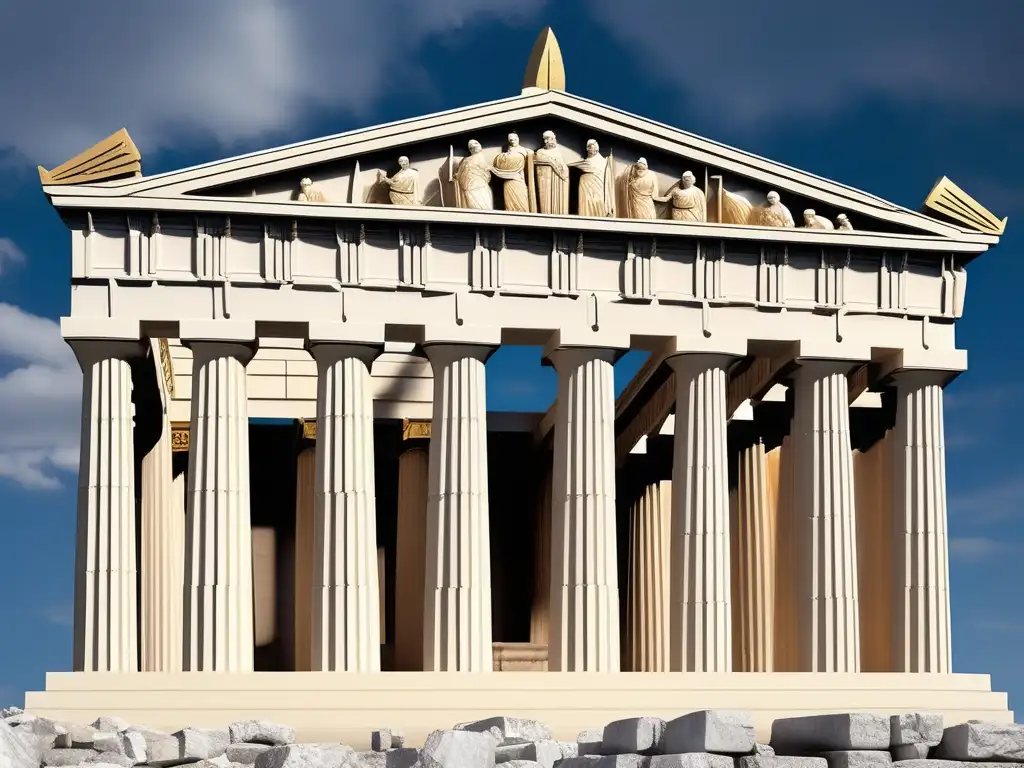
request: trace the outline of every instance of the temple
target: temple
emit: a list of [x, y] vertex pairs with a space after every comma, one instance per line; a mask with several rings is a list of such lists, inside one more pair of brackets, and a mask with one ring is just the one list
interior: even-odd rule
[[[840, 184], [569, 94], [555, 36], [544, 30], [530, 59], [521, 95], [152, 176], [125, 130], [41, 177], [46, 194], [70, 231], [71, 310], [60, 326], [84, 373], [75, 581], [74, 672], [48, 674], [46, 691], [27, 694], [28, 710], [77, 722], [108, 713], [170, 729], [258, 716], [292, 723], [306, 739], [364, 741], [371, 727], [397, 726], [413, 737], [492, 713], [538, 717], [566, 736], [618, 717], [721, 706], [752, 710], [761, 728], [777, 716], [828, 711], [939, 711], [949, 724], [972, 718], [1011, 722], [1005, 694], [991, 692], [988, 675], [953, 674], [951, 662], [943, 387], [966, 369], [967, 354], [955, 344], [970, 262], [997, 244], [1005, 224], [945, 178], [916, 212]], [[487, 408], [488, 359], [501, 345], [535, 345], [558, 374], [557, 398], [546, 413], [497, 413]], [[616, 398], [612, 366], [629, 349], [650, 353], [640, 371]]]

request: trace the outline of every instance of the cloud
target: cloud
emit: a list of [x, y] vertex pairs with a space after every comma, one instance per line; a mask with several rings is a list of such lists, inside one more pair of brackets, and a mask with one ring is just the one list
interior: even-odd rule
[[73, 354], [61, 338], [58, 323], [36, 316], [10, 304], [0, 303], [0, 362], [7, 367], [7, 372], [0, 376], [0, 475], [32, 489], [48, 489], [61, 487], [60, 470], [74, 472], [78, 467], [81, 394], [81, 373]]
[[0, 1], [0, 29], [11, 30], [0, 46], [0, 71], [19, 74], [0, 79], [0, 99], [10, 118], [0, 122], [0, 150], [11, 148], [28, 161], [52, 167], [125, 125], [145, 154], [196, 136], [226, 144], [258, 138], [274, 131], [295, 131], [312, 108], [330, 107], [360, 114], [388, 94], [387, 84], [399, 78], [412, 82], [424, 78], [417, 61], [418, 48], [430, 37], [455, 34], [469, 24], [486, 19], [524, 20], [544, 4], [545, 0], [386, 0], [326, 3], [319, 0], [178, 0], [172, 3], [102, 0], [85, 3], [62, 3], [58, 14], [49, 3]]
[[1005, 541], [982, 537], [962, 537], [951, 539], [949, 543], [950, 554], [953, 558], [965, 561], [980, 562], [1007, 549], [1008, 545]]
[[74, 611], [73, 604], [69, 603], [61, 603], [48, 605], [39, 609], [39, 616], [49, 623], [56, 626], [63, 627], [71, 627], [74, 623]]
[[828, 116], [865, 97], [888, 97], [906, 102], [936, 102], [965, 110], [1024, 106], [1024, 90], [1007, 87], [1009, 73], [1024, 71], [1024, 49], [1016, 39], [1024, 21], [1024, 4], [1017, 0], [990, 0], [982, 4], [936, 0], [925, 7], [917, 0], [864, 0], [850, 7], [827, 6], [818, 0], [691, 2], [674, 0], [594, 0], [590, 7], [614, 36], [624, 43], [632, 60], [649, 74], [686, 92], [697, 109], [719, 113], [720, 119], [754, 127], [763, 121]]
[[25, 262], [25, 255], [17, 245], [11, 239], [4, 237], [0, 237], [0, 274], [3, 274], [6, 264], [20, 264]]
[[1020, 515], [1024, 509], [1024, 477], [1018, 476], [990, 483], [976, 489], [950, 495], [948, 505], [950, 512], [963, 520], [976, 524], [1004, 520]]

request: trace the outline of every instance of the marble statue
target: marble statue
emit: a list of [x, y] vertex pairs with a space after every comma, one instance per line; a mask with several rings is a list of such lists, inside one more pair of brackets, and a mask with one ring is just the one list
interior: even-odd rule
[[578, 168], [581, 172], [578, 188], [578, 215], [598, 217], [615, 217], [614, 159], [611, 154], [606, 158], [601, 155], [598, 141], [589, 139], [586, 146], [586, 158], [569, 164], [573, 167]]
[[813, 209], [806, 209], [803, 214], [804, 218], [804, 228], [820, 229], [827, 230], [834, 230], [834, 226], [832, 222], [826, 218], [817, 214]]
[[410, 206], [419, 204], [419, 192], [418, 173], [410, 167], [409, 160], [405, 155], [398, 158], [399, 171], [391, 177], [387, 177], [384, 171], [378, 171], [378, 182], [388, 185], [390, 202], [394, 205]]
[[456, 204], [459, 208], [482, 210], [490, 210], [494, 208], [493, 192], [490, 185], [492, 174], [492, 165], [483, 153], [481, 144], [475, 140], [470, 140], [468, 144], [469, 155], [460, 162], [453, 176], [455, 184]]
[[786, 227], [791, 228], [795, 227], [795, 222], [789, 209], [781, 203], [780, 195], [774, 190], [767, 194], [767, 204], [753, 209], [750, 223], [755, 225], [775, 227]]
[[654, 219], [658, 218], [655, 202], [665, 202], [668, 198], [658, 196], [659, 186], [657, 176], [650, 171], [646, 159], [642, 157], [629, 168], [624, 177], [624, 195], [626, 207], [626, 217], [634, 219]]
[[535, 192], [527, 182], [528, 163], [533, 153], [529, 148], [521, 146], [519, 137], [515, 132], [508, 134], [508, 148], [496, 156], [493, 163], [492, 173], [503, 181], [504, 202], [505, 210], [517, 212], [536, 212]]
[[323, 192], [313, 186], [311, 179], [307, 177], [300, 180], [300, 190], [297, 197], [298, 202], [315, 203], [324, 203], [328, 201]]
[[836, 229], [840, 231], [854, 231], [854, 230], [847, 214], [842, 213], [837, 216], [836, 223]]
[[673, 185], [667, 194], [667, 198], [671, 203], [671, 220], [680, 221], [707, 222], [707, 202], [705, 194], [696, 184], [696, 176], [690, 171], [685, 171], [682, 175], [680, 181]]
[[551, 131], [546, 131], [542, 134], [543, 146], [534, 153], [532, 163], [535, 167], [538, 210], [543, 214], [565, 215], [569, 213], [569, 175], [568, 166], [562, 158], [555, 134]]

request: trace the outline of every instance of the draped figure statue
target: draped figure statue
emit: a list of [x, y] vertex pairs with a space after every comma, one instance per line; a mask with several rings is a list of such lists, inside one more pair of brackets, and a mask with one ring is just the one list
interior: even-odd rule
[[317, 203], [329, 202], [323, 192], [313, 186], [311, 179], [307, 177], [300, 180], [300, 190], [297, 197], [298, 202]]
[[569, 211], [569, 173], [568, 166], [562, 158], [555, 134], [551, 131], [545, 131], [542, 135], [543, 147], [537, 150], [532, 157], [532, 165], [535, 169], [537, 201], [539, 213], [546, 214], [567, 215]]
[[455, 183], [456, 205], [460, 208], [483, 210], [492, 210], [494, 206], [493, 193], [490, 184], [492, 174], [490, 161], [483, 155], [481, 143], [471, 139], [468, 144], [469, 155], [460, 162], [452, 178]]
[[645, 158], [641, 158], [631, 166], [624, 176], [624, 193], [626, 208], [626, 217], [633, 219], [654, 219], [658, 218], [655, 202], [664, 202], [668, 198], [658, 197], [659, 185], [657, 176], [650, 171]]
[[535, 192], [527, 182], [528, 163], [533, 151], [520, 145], [519, 136], [513, 132], [508, 135], [508, 149], [497, 155], [493, 161], [492, 173], [503, 181], [505, 211], [524, 212], [536, 212], [537, 208]]
[[840, 231], [854, 231], [852, 224], [847, 214], [841, 212], [836, 219], [836, 229]]
[[813, 209], [806, 209], [803, 214], [804, 220], [804, 228], [820, 229], [827, 230], [834, 230], [835, 228], [832, 222], [826, 218], [817, 214]]
[[707, 222], [707, 202], [705, 194], [695, 183], [697, 178], [691, 171], [686, 171], [681, 175], [681, 180], [671, 187], [666, 196], [671, 203], [671, 220], [678, 221]]
[[611, 154], [606, 158], [601, 155], [598, 141], [589, 139], [586, 146], [586, 158], [569, 164], [581, 171], [578, 189], [578, 216], [615, 217], [615, 189], [614, 185], [615, 173], [614, 159]]
[[767, 196], [767, 204], [753, 209], [749, 224], [773, 227], [784, 227], [791, 228], [795, 227], [795, 222], [789, 209], [781, 203], [780, 195], [775, 191], [770, 191]]
[[387, 177], [383, 171], [378, 171], [378, 181], [387, 185], [389, 197], [392, 204], [410, 206], [419, 204], [419, 194], [418, 173], [410, 167], [409, 159], [405, 155], [398, 158], [399, 171], [391, 177]]

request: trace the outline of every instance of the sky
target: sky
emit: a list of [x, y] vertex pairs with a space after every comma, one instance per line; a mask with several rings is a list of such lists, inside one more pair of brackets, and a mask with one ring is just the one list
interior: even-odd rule
[[[966, 312], [957, 327], [958, 346], [968, 350], [970, 370], [946, 389], [946, 427], [954, 670], [992, 674], [992, 685], [1024, 713], [1024, 477], [1021, 446], [1024, 369], [1020, 302], [1024, 279], [1024, 91], [1018, 84], [1024, 69], [1024, 4], [1017, 0], [931, 0], [867, 0], [841, 6], [803, 0], [694, 3], [681, 0], [321, 0], [92, 0], [0, 1], [0, 269], [0, 690], [0, 705], [23, 703], [24, 690], [41, 690], [46, 672], [70, 669], [75, 500], [81, 379], [75, 359], [59, 337], [58, 318], [69, 310], [70, 254], [68, 232], [41, 193], [35, 165], [52, 168], [125, 125], [140, 148], [148, 175], [282, 144], [515, 95], [534, 39], [543, 25], [553, 26], [564, 54], [568, 91], [845, 183], [916, 210], [938, 177], [947, 175], [1010, 225], [999, 246], [970, 264]], [[488, 400], [495, 410], [545, 410], [553, 401], [555, 381], [535, 349], [505, 348], [488, 362]], [[628, 356], [615, 369], [619, 388], [637, 368], [636, 356]]]

